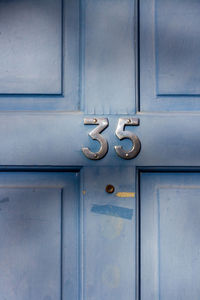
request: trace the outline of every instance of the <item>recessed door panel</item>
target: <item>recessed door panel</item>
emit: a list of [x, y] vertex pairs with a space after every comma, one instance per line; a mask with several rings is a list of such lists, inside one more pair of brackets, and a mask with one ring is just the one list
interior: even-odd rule
[[1, 205], [0, 232], [2, 244], [0, 249], [1, 257], [1, 273], [0, 278], [1, 294], [2, 298], [15, 299], [34, 299], [38, 297], [44, 298], [51, 294], [54, 299], [59, 299], [60, 295], [60, 264], [61, 260], [60, 256], [61, 250], [61, 191], [56, 189], [48, 190], [50, 189], [26, 188], [23, 187], [18, 189], [14, 188], [4, 189], [0, 189]]
[[52, 94], [61, 94], [61, 35], [62, 31], [61, 22], [62, 10], [61, 12], [62, 1], [43, 0], [29, 1], [19, 0], [21, 1], [0, 1], [0, 21], [1, 33], [0, 64], [1, 68], [0, 79], [1, 83], [0, 88], [0, 94]]
[[25, 173], [0, 173], [0, 233], [1, 237], [0, 258], [0, 286], [2, 299], [17, 300], [33, 300], [37, 299], [60, 300], [68, 295], [69, 299], [77, 299], [77, 275], [78, 271], [77, 260], [77, 242], [78, 230], [76, 225], [78, 212], [76, 193], [76, 182], [75, 175], [71, 174]]
[[200, 175], [197, 173], [143, 173], [141, 176], [141, 194], [140, 205], [141, 209], [140, 213], [141, 219], [140, 245], [141, 253], [141, 300], [161, 299], [165, 300], [170, 299], [176, 300], [180, 299], [184, 300], [189, 299], [199, 299], [200, 289], [199, 285], [200, 271], [199, 272], [200, 258], [199, 252], [200, 246], [199, 236], [200, 220]]
[[79, 109], [79, 46], [79, 5], [78, 1], [57, 0], [19, 0], [17, 1], [0, 1], [0, 41], [1, 45], [0, 50], [0, 110], [61, 110], [73, 111]]
[[199, 44], [200, 24], [199, 16], [200, 10], [200, 3], [196, 0], [192, 1], [188, 0], [184, 1], [178, 0], [179, 1], [168, 0], [164, 1], [160, 0], [150, 1], [140, 1], [140, 87], [140, 107], [141, 111], [191, 111], [200, 110], [200, 94], [199, 83], [200, 77], [199, 66], [200, 68], [199, 60], [200, 42]]
[[163, 2], [162, 0], [156, 0], [156, 10], [155, 15], [156, 25], [155, 24], [156, 61], [157, 95], [189, 96], [196, 95], [200, 95], [200, 89], [198, 83], [200, 79], [200, 65], [199, 58], [200, 42], [199, 44], [200, 24], [199, 16], [200, 10], [200, 5], [199, 1], [185, 1], [184, 5], [182, 1], [176, 1], [168, 0]]

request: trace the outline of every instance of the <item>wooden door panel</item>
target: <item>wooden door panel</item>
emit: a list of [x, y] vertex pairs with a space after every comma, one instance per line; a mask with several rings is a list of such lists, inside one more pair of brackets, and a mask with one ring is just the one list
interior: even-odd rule
[[0, 259], [1, 272], [0, 279], [1, 295], [2, 299], [18, 300], [53, 299], [57, 300], [68, 297], [71, 299], [77, 299], [78, 289], [78, 284], [77, 245], [78, 235], [77, 220], [78, 216], [77, 185], [77, 178], [75, 174], [59, 173], [37, 173], [10, 172], [6, 173], [0, 173], [0, 232], [1, 236]]
[[200, 274], [199, 269], [200, 260], [199, 255], [199, 249], [200, 245], [199, 238], [200, 215], [199, 211], [200, 205], [200, 178], [199, 173], [141, 173], [141, 193], [140, 204], [141, 228], [140, 235], [141, 263], [141, 299], [147, 300], [160, 299], [166, 300], [169, 299], [180, 299], [185, 300], [190, 298], [195, 299], [199, 299], [200, 288], [199, 287], [199, 278]]
[[28, 1], [22, 0], [16, 1], [1, 1], [0, 6], [0, 25], [1, 29], [0, 40], [1, 44], [0, 55], [0, 110], [13, 110], [17, 111], [36, 110], [62, 110], [73, 111], [79, 109], [79, 13], [79, 5], [78, 1], [64, 0], [54, 1], [56, 0], [30, 0]]
[[1, 82], [0, 91], [1, 94], [61, 94], [61, 48], [62, 28], [61, 24], [62, 16], [62, 1], [50, 1], [46, 0], [34, 1], [22, 1], [1, 1], [0, 8], [1, 46], [0, 51], [0, 61], [1, 69], [0, 78]]
[[140, 94], [140, 105], [141, 111], [193, 111], [200, 110], [200, 102], [199, 104], [200, 94], [199, 84], [200, 76], [199, 54], [200, 46], [199, 40], [200, 26], [200, 22], [199, 18], [200, 6], [199, 2], [195, 0], [177, 1], [167, 0], [163, 2], [162, 0], [150, 1], [140, 1]]
[[60, 299], [60, 267], [61, 233], [60, 229], [61, 215], [61, 191], [56, 189], [34, 188], [27, 188], [23, 187], [18, 189], [14, 188], [0, 189], [1, 199], [1, 207], [0, 230], [2, 244], [0, 249], [1, 257], [1, 274], [0, 279], [1, 293], [1, 297], [15, 300], [18, 299], [36, 299], [36, 297], [43, 299], [49, 295], [55, 299]]

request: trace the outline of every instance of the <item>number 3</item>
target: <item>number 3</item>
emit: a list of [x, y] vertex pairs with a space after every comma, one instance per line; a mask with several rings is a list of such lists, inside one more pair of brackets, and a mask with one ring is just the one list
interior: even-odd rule
[[85, 118], [84, 120], [84, 124], [87, 125], [100, 125], [93, 130], [89, 133], [89, 135], [93, 140], [97, 140], [100, 144], [101, 146], [99, 151], [94, 153], [95, 152], [90, 151], [89, 148], [82, 148], [82, 151], [86, 157], [92, 160], [98, 160], [104, 157], [106, 154], [108, 150], [108, 143], [106, 139], [102, 136], [99, 134], [106, 128], [107, 128], [109, 123], [107, 118]]

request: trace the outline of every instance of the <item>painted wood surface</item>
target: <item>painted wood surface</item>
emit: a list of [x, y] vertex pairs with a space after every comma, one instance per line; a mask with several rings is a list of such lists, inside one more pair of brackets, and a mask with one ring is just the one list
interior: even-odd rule
[[[156, 1], [122, 0], [109, 1], [39, 0], [0, 1], [0, 141], [0, 231], [3, 242], [0, 247], [1, 258], [0, 291], [4, 299], [15, 300], [101, 300], [199, 299], [198, 279], [199, 177], [200, 162], [199, 71], [199, 17], [200, 6], [197, 0]], [[87, 135], [95, 126], [84, 126], [84, 117], [108, 117], [109, 126], [102, 134], [109, 142], [109, 153], [100, 161], [89, 161], [80, 150], [83, 146], [97, 152], [100, 146]], [[126, 149], [133, 147], [128, 139], [121, 141], [114, 135], [120, 117], [136, 117], [141, 125], [125, 128], [138, 136], [141, 142], [141, 151], [134, 160], [123, 160], [115, 154], [114, 146], [121, 145]], [[110, 183], [116, 190], [109, 195], [105, 190]], [[161, 174], [152, 173], [159, 168], [163, 170]], [[139, 177], [140, 169], [147, 170]]]
[[[115, 167], [111, 168], [107, 167], [103, 168], [90, 168], [84, 168], [82, 175], [82, 195], [81, 218], [83, 242], [82, 253], [82, 265], [83, 269], [82, 278], [82, 299], [98, 300], [103, 299], [107, 300], [122, 299], [130, 300], [135, 299], [135, 270], [136, 266], [135, 261], [135, 237], [136, 225], [135, 221], [136, 217], [135, 190], [134, 182], [135, 178], [135, 174], [132, 168], [119, 168]], [[107, 184], [112, 184], [115, 189], [111, 195], [105, 191]]]
[[200, 294], [199, 281], [199, 266], [200, 262], [199, 255], [199, 229], [200, 223], [199, 219], [200, 195], [200, 178], [199, 173], [169, 173], [141, 173], [141, 197], [140, 201], [141, 231], [141, 274], [141, 300], [164, 299], [185, 300], [190, 298], [194, 299], [198, 299]]
[[49, 110], [54, 111], [61, 110], [70, 111], [79, 110], [79, 80], [79, 41], [80, 37], [79, 32], [79, 1], [61, 0], [57, 1], [53, 0], [42, 0], [32, 1], [19, 0], [15, 1], [1, 1], [0, 6], [0, 25], [1, 29], [0, 38], [1, 47], [0, 52], [0, 79], [1, 83], [0, 88], [0, 111], [44, 111]]
[[0, 233], [1, 237], [0, 258], [1, 273], [0, 276], [1, 298], [13, 300], [25, 300], [29, 299], [34, 300], [39, 299], [43, 300], [64, 299], [68, 298], [73, 299], [77, 299], [78, 295], [78, 275], [79, 271], [78, 266], [78, 220], [79, 192], [78, 187], [79, 181], [77, 175], [68, 173], [28, 172], [1, 172], [0, 177]]
[[200, 111], [200, 106], [199, 101], [200, 97], [199, 82], [200, 78], [199, 65], [199, 54], [200, 46], [199, 42], [200, 24], [199, 16], [200, 8], [200, 4], [198, 0], [173, 1], [169, 0], [164, 1], [161, 0], [139, 1], [140, 23], [139, 22], [140, 40], [140, 111]]

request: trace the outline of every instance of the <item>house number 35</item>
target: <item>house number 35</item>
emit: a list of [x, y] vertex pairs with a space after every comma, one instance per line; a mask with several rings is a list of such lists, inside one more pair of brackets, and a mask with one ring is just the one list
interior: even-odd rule
[[[133, 145], [131, 149], [128, 151], [124, 150], [122, 146], [114, 146], [116, 152], [118, 156], [124, 159], [132, 159], [136, 157], [140, 151], [141, 147], [141, 144], [139, 139], [134, 133], [125, 130], [125, 126], [138, 126], [139, 124], [139, 119], [135, 118], [119, 118], [117, 128], [115, 133], [119, 140], [127, 139], [131, 140]], [[107, 154], [108, 150], [108, 143], [106, 139], [101, 135], [101, 132], [105, 130], [108, 126], [109, 122], [107, 118], [85, 118], [84, 120], [84, 124], [87, 125], [99, 125], [89, 133], [89, 135], [93, 140], [97, 140], [100, 144], [100, 148], [98, 152], [92, 152], [89, 148], [83, 147], [82, 151], [86, 157], [92, 160], [98, 160], [102, 158]]]

